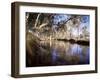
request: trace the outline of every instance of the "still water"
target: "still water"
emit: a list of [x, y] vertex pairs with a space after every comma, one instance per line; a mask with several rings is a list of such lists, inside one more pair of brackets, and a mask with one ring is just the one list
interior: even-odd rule
[[31, 65], [32, 67], [37, 66], [50, 66], [65, 65], [76, 65], [85, 64], [89, 64], [89, 60], [90, 50], [89, 46], [80, 45], [75, 43], [73, 44], [69, 42], [59, 41], [41, 41], [40, 44], [40, 48], [41, 46], [40, 50], [37, 50], [38, 52], [39, 53], [35, 55], [32, 65]]

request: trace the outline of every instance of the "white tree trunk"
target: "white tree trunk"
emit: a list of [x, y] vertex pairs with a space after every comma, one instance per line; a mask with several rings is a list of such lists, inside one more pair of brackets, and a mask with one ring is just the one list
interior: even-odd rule
[[42, 13], [39, 13], [36, 19], [34, 27], [36, 28], [37, 26], [38, 21], [41, 14]]
[[40, 25], [39, 28], [40, 29], [48, 24], [49, 23], [44, 23]]

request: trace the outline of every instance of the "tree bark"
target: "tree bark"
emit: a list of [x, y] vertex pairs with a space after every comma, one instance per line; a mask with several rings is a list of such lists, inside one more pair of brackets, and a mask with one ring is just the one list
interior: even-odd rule
[[35, 22], [35, 26], [34, 26], [36, 29], [38, 21], [41, 14], [40, 12], [37, 17]]

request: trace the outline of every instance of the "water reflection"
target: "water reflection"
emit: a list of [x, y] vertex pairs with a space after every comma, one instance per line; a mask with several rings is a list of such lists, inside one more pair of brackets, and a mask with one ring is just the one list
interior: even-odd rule
[[52, 56], [52, 61], [55, 65], [58, 64], [66, 64], [64, 65], [68, 64], [66, 65], [70, 64], [72, 65], [75, 64], [89, 64], [89, 47], [88, 46], [84, 46], [76, 44], [72, 44], [68, 42], [63, 42], [59, 41], [61, 42], [54, 42], [52, 48], [51, 46], [52, 50], [52, 54], [51, 52]]
[[76, 44], [73, 44], [69, 42], [57, 41], [51, 41], [53, 42], [47, 41], [42, 41], [41, 40], [40, 45], [42, 49], [43, 50], [39, 50], [38, 54], [35, 55], [33, 63], [31, 66], [49, 66], [64, 65], [72, 65], [85, 64], [89, 64], [89, 52], [90, 54], [89, 49], [90, 49], [89, 46], [85, 46]]

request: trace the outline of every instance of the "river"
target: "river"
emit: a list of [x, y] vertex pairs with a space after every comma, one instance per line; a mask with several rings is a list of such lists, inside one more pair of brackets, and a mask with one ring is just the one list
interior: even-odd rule
[[[39, 50], [38, 54], [34, 55], [36, 56], [32, 58], [34, 58], [33, 64], [31, 65], [32, 67], [37, 66], [51, 66], [66, 65], [76, 65], [89, 64], [89, 60], [90, 50], [89, 45], [80, 45], [76, 43], [65, 42], [63, 41], [59, 41], [53, 40], [55, 41], [42, 41], [41, 40], [40, 45], [42, 49], [43, 50]], [[42, 52], [43, 51], [45, 52]]]

